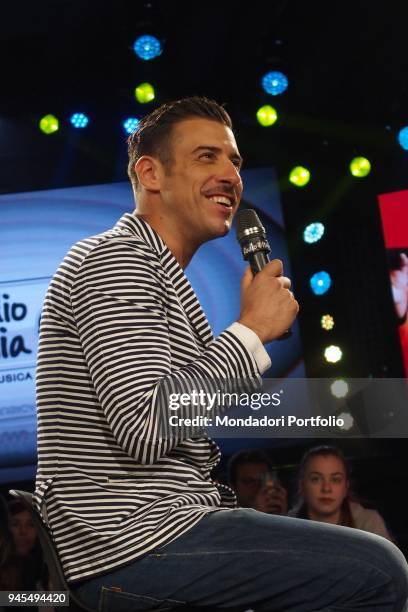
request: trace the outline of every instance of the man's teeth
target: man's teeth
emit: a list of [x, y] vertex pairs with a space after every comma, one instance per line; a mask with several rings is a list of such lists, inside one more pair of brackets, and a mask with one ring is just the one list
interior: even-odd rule
[[231, 202], [228, 198], [220, 196], [213, 196], [208, 198], [212, 200], [212, 201], [225, 205], [229, 207], [232, 207], [232, 203]]

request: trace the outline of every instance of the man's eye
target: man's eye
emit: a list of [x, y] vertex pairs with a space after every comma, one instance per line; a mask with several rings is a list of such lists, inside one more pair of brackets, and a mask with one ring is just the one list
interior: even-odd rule
[[207, 152], [202, 154], [201, 153], [200, 158], [204, 158], [213, 159], [214, 157], [214, 153], [210, 152]]

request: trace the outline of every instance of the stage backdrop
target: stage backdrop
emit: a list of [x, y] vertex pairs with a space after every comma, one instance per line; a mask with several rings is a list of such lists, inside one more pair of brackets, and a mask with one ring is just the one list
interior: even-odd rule
[[[32, 477], [35, 471], [36, 455], [35, 372], [39, 322], [42, 303], [50, 279], [58, 265], [72, 244], [83, 237], [99, 233], [111, 227], [122, 214], [134, 210], [133, 197], [129, 183], [116, 183], [0, 196], [1, 226], [0, 311], [0, 482], [16, 481]], [[238, 318], [240, 278], [245, 267], [234, 230], [225, 238], [211, 242], [202, 247], [187, 269], [187, 273], [216, 335]], [[272, 256], [284, 260], [286, 275], [291, 276], [284, 231], [282, 214], [274, 171], [268, 168], [243, 171], [245, 189], [243, 206], [249, 205], [255, 207], [264, 223], [272, 249]], [[304, 373], [298, 329], [295, 323], [292, 338], [269, 346], [273, 364], [267, 376], [289, 376], [302, 377]], [[234, 440], [227, 440], [223, 448], [228, 452], [234, 450]]]
[[[387, 253], [390, 275], [390, 283], [393, 299], [397, 310], [397, 303], [402, 299], [406, 305], [408, 289], [408, 190], [394, 192], [378, 196], [383, 229], [384, 240]], [[407, 313], [403, 316], [396, 316], [396, 324], [398, 328], [406, 375], [408, 378], [408, 326]]]

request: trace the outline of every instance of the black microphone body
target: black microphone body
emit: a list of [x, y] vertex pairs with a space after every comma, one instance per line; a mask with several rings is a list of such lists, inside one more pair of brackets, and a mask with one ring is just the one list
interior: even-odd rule
[[[257, 214], [253, 209], [245, 209], [237, 212], [237, 238], [240, 245], [244, 260], [249, 262], [253, 275], [255, 275], [263, 269], [269, 261], [270, 246], [267, 239], [265, 230], [261, 223]], [[293, 332], [289, 329], [277, 339], [282, 340], [289, 338]]]
[[255, 252], [248, 257], [248, 259], [253, 275], [255, 275], [263, 269], [270, 260], [268, 255], [264, 250], [257, 252]]

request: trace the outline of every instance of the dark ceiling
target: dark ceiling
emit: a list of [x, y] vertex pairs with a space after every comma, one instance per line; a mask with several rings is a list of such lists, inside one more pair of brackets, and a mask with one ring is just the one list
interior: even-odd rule
[[[8, 114], [40, 113], [50, 107], [60, 112], [72, 106], [89, 106], [89, 110], [116, 113], [133, 107], [132, 89], [141, 77], [150, 76], [156, 83], [161, 99], [192, 93], [204, 93], [215, 96], [245, 112], [260, 99], [259, 77], [274, 60], [288, 71], [291, 84], [283, 104], [287, 111], [323, 118], [380, 123], [399, 121], [406, 111], [408, 55], [406, 51], [406, 16], [396, 2], [307, 2], [295, 0], [236, 2], [132, 1], [40, 0], [36, 2], [3, 3], [0, 30], [2, 81], [1, 112]], [[136, 35], [143, 31], [157, 32], [166, 44], [161, 59], [145, 63], [138, 61], [130, 49]]]
[[[396, 2], [307, 2], [295, 0], [237, 2], [131, 1], [41, 0], [37, 2], [4, 3], [0, 28], [3, 94], [1, 104], [2, 112], [42, 112], [45, 104], [62, 110], [70, 105], [87, 104], [113, 113], [132, 104], [131, 89], [140, 76], [150, 74], [155, 77], [162, 98], [195, 92], [211, 94], [243, 108], [258, 97], [258, 77], [274, 59], [287, 70], [292, 82], [286, 101], [289, 110], [318, 117], [390, 122], [399, 118], [407, 102], [406, 16]], [[142, 65], [130, 50], [137, 33], [144, 31], [157, 32], [165, 42], [165, 52], [159, 60]]]
[[[152, 108], [136, 104], [133, 95], [134, 86], [147, 79], [157, 86], [157, 98], [154, 104], [186, 95], [203, 94], [225, 102], [234, 119], [243, 152], [251, 165], [280, 156], [334, 143], [355, 147], [371, 144], [378, 149], [394, 146], [393, 132], [407, 119], [408, 92], [407, 88], [408, 60], [405, 39], [407, 9], [402, 10], [396, 3], [350, 2], [307, 2], [295, 0], [236, 2], [132, 1], [41, 0], [3, 3], [0, 30], [1, 79], [0, 116], [3, 125], [0, 151], [3, 167], [1, 191], [26, 189], [85, 182], [87, 170], [89, 181], [115, 179], [119, 154], [124, 140], [120, 120], [129, 115], [140, 115]], [[71, 144], [78, 149], [80, 171], [56, 172], [55, 161], [67, 148], [68, 128], [48, 138], [38, 131], [37, 122], [42, 115], [51, 112], [66, 121], [75, 110], [87, 112], [92, 120], [87, 135]], [[164, 54], [150, 63], [138, 60], [130, 48], [137, 35], [144, 32], [156, 33], [164, 42]], [[261, 92], [260, 78], [267, 69], [276, 66], [286, 71], [290, 80], [288, 91], [278, 99]], [[262, 130], [256, 124], [255, 113], [260, 104], [274, 103], [281, 115], [276, 128]], [[48, 173], [38, 167], [40, 163], [50, 168]]]

